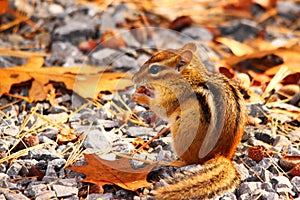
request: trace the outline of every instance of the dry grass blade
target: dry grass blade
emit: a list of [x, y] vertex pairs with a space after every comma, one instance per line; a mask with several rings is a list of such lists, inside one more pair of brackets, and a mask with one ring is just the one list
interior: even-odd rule
[[43, 144], [39, 144], [35, 146], [24, 149], [10, 155], [3, 157], [5, 158], [0, 159], [0, 163], [2, 163], [8, 161], [12, 159], [16, 159], [21, 156], [28, 153], [31, 150], [44, 148], [46, 146], [51, 144], [49, 143], [41, 143]]
[[[82, 145], [84, 140], [79, 140], [73, 144], [68, 148], [64, 151], [67, 151], [71, 148], [73, 147], [73, 149], [68, 158], [64, 166], [64, 168], [70, 167], [70, 166], [74, 165], [77, 161], [82, 155], [83, 153], [83, 149]], [[63, 152], [63, 153], [64, 154], [66, 152]]]
[[155, 136], [150, 140], [145, 143], [138, 149], [134, 152], [133, 152], [132, 156], [133, 155], [140, 151], [146, 146], [150, 144], [154, 139], [156, 139], [163, 134], [169, 131], [171, 129], [168, 127], [166, 128], [161, 131]]
[[288, 67], [284, 65], [278, 70], [278, 71], [272, 79], [265, 90], [262, 96], [263, 101], [264, 99], [264, 104], [266, 103], [271, 95], [273, 89], [275, 88], [276, 84], [277, 84], [287, 76], [290, 74], [290, 71]]
[[241, 159], [240, 158], [241, 162], [245, 165], [244, 166], [254, 173], [259, 180], [263, 183], [264, 183], [264, 181], [259, 175], [256, 171], [255, 173], [255, 170], [254, 170], [245, 162]]

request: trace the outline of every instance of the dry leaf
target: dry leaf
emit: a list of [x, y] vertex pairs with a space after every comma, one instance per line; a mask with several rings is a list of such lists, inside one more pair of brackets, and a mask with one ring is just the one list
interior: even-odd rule
[[300, 156], [298, 155], [284, 155], [279, 161], [280, 165], [285, 168], [288, 169], [290, 169], [294, 167], [295, 165], [300, 164]]
[[224, 38], [220, 37], [215, 39], [216, 41], [225, 45], [230, 48], [234, 55], [238, 56], [242, 56], [246, 55], [251, 54], [254, 52], [254, 49], [247, 45], [239, 42], [233, 39], [229, 38]]
[[253, 2], [261, 6], [266, 9], [268, 9], [274, 7], [276, 4], [277, 0], [253, 0]]
[[192, 24], [192, 20], [190, 16], [180, 16], [170, 23], [169, 28], [170, 29], [178, 31], [182, 30], [182, 29], [187, 27], [191, 25]]
[[100, 42], [99, 41], [91, 40], [87, 40], [89, 41], [84, 41], [79, 44], [78, 47], [81, 51], [86, 52], [90, 52], [99, 45]]
[[131, 79], [131, 75], [129, 74], [119, 72], [117, 73], [105, 73], [103, 69], [89, 66], [68, 68], [58, 67], [42, 67], [42, 58], [38, 57], [31, 57], [25, 65], [12, 68], [0, 68], [0, 79], [2, 80], [0, 84], [0, 95], [2, 95], [9, 92], [12, 85], [21, 83], [27, 81], [32, 80], [32, 86], [29, 92], [30, 97], [36, 100], [45, 100], [49, 92], [49, 81], [62, 82], [65, 84], [67, 89], [75, 91], [78, 94], [84, 97], [96, 98], [98, 92], [103, 90], [114, 91], [124, 89], [132, 85]]
[[51, 54], [37, 52], [33, 52], [17, 50], [13, 50], [6, 48], [4, 48], [0, 47], [0, 55], [5, 56], [9, 56], [25, 58], [30, 57], [39, 57], [48, 56]]
[[146, 179], [148, 173], [155, 165], [150, 165], [146, 167], [142, 168], [136, 169], [131, 168], [130, 164], [129, 159], [125, 158], [121, 158], [120, 160], [108, 161], [110, 160], [104, 160], [100, 158], [94, 154], [84, 154], [85, 160], [89, 163], [85, 166], [74, 166], [69, 168], [80, 173], [84, 173], [87, 177], [82, 181], [93, 183], [101, 187], [106, 184], [115, 184], [125, 189], [135, 191], [139, 188], [144, 187], [151, 185]]
[[0, 15], [6, 13], [8, 9], [8, 0], [0, 0]]
[[247, 11], [249, 12], [250, 10], [251, 5], [252, 7], [253, 1], [251, 0], [228, 0], [230, 1], [226, 1], [223, 5], [224, 8], [227, 9], [236, 9], [244, 12]]
[[[241, 56], [231, 56], [225, 59], [226, 63], [231, 66], [233, 66], [243, 61], [253, 59], [257, 59], [261, 58], [266, 57], [269, 55], [275, 55], [283, 59], [284, 65], [288, 67], [292, 74], [300, 71], [299, 62], [300, 64], [300, 50], [295, 48], [285, 49], [287, 48], [279, 48], [281, 49], [277, 49], [269, 51], [257, 51], [247, 55]], [[275, 69], [272, 70], [272, 73], [268, 71], [267, 70], [267, 75], [272, 75], [276, 74], [278, 70], [281, 66], [277, 65]], [[268, 69], [271, 70], [272, 68]]]
[[116, 31], [107, 30], [107, 31], [102, 34], [100, 40], [102, 46], [108, 48], [117, 49], [123, 47], [127, 46], [126, 45], [122, 38], [122, 35]]

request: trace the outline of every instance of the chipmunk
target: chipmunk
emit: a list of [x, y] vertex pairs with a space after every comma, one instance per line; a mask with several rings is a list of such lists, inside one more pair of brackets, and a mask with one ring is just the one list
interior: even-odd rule
[[163, 187], [159, 187], [155, 192], [155, 199], [210, 199], [228, 191], [233, 191], [240, 182], [240, 177], [233, 165], [231, 161], [234, 154], [235, 150], [241, 139], [246, 121], [246, 110], [243, 98], [235, 84], [223, 75], [210, 73], [197, 55], [197, 46], [193, 43], [189, 43], [178, 49], [170, 49], [154, 54], [141, 68], [133, 77], [133, 81], [139, 85], [131, 98], [139, 103], [146, 104], [152, 110], [169, 122], [171, 129], [173, 147], [177, 155], [186, 165], [193, 164], [204, 164], [200, 167], [195, 167], [192, 172], [181, 174], [176, 174], [174, 178], [166, 180], [169, 186]]

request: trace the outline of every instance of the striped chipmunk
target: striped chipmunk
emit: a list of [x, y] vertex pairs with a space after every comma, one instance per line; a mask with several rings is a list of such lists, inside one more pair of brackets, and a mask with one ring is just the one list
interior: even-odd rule
[[234, 167], [231, 160], [243, 134], [246, 121], [246, 109], [243, 97], [233, 82], [221, 74], [209, 72], [204, 65], [197, 54], [197, 47], [195, 43], [188, 43], [181, 48], [162, 51], [155, 54], [149, 59], [133, 77], [133, 80], [138, 86], [135, 92], [132, 96], [133, 100], [146, 105], [161, 117], [167, 120], [170, 125], [172, 137], [172, 143], [174, 151], [185, 165], [196, 164], [202, 164], [194, 167], [185, 173], [178, 173], [172, 178], [165, 180], [167, 186], [157, 188], [154, 192], [155, 199], [211, 199], [228, 191], [234, 191], [240, 182], [240, 176]]

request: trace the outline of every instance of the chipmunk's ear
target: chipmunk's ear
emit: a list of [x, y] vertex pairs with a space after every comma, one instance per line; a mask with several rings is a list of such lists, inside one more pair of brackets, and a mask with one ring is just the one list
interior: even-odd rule
[[188, 66], [191, 61], [193, 57], [193, 52], [189, 50], [186, 50], [179, 53], [179, 55], [180, 61], [178, 62], [176, 67], [178, 72], [181, 71], [182, 67], [186, 66], [187, 64]]
[[196, 52], [197, 50], [197, 45], [195, 43], [191, 42], [186, 44], [181, 48], [185, 50], [191, 50], [189, 51]]
[[193, 52], [190, 50], [186, 50], [182, 52], [180, 52], [180, 54], [181, 58], [187, 62], [189, 63], [192, 59], [193, 57]]

